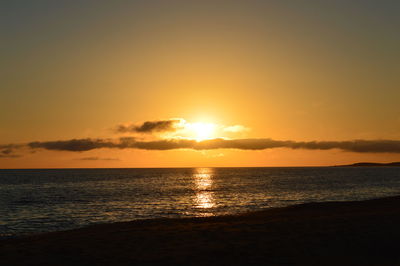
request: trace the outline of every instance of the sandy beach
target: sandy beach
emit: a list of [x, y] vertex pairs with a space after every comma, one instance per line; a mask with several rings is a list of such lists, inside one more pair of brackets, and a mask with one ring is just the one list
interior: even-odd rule
[[0, 250], [2, 265], [162, 265], [171, 264], [194, 265], [348, 265], [400, 265], [400, 255], [397, 248], [400, 237], [400, 196], [359, 202], [344, 202], [312, 203], [233, 216], [229, 216], [202, 218], [145, 220], [119, 223], [96, 225], [76, 230], [39, 234], [30, 236], [0, 241]]

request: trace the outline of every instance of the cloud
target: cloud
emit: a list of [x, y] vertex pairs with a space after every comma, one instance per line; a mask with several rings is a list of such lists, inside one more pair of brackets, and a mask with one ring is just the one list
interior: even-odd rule
[[[75, 139], [52, 141], [38, 141], [20, 144], [0, 144], [0, 158], [11, 158], [22, 157], [16, 151], [34, 152], [42, 150], [60, 151], [79, 152], [83, 152], [98, 149], [122, 149], [161, 150], [188, 149], [202, 151], [209, 150], [226, 149], [249, 150], [263, 150], [277, 148], [302, 149], [313, 150], [327, 150], [336, 149], [349, 152], [364, 153], [400, 153], [400, 140], [361, 140], [339, 141], [305, 141], [283, 140], [275, 140], [267, 138], [238, 138], [234, 139], [218, 138], [200, 141], [183, 136], [190, 135], [184, 131], [192, 125], [179, 117], [175, 119], [148, 121], [138, 124], [119, 125], [116, 129], [117, 132], [124, 133], [128, 132], [133, 133], [141, 133], [152, 134], [156, 132], [161, 133], [173, 133], [171, 134], [161, 134], [162, 138], [146, 139], [133, 137], [109, 138], [91, 138]], [[221, 131], [233, 133], [248, 131], [249, 129], [241, 125], [234, 125], [232, 126], [220, 126]], [[83, 157], [75, 160], [118, 160], [117, 158]]]
[[[363, 140], [341, 141], [311, 141], [301, 142], [290, 140], [275, 140], [266, 138], [228, 139], [219, 138], [200, 141], [186, 138], [179, 138], [163, 139], [147, 141], [139, 140], [133, 137], [124, 137], [116, 139], [93, 139], [89, 138], [53, 141], [39, 141], [22, 144], [14, 144], [0, 145], [0, 158], [14, 158], [22, 156], [14, 153], [16, 150], [29, 148], [31, 152], [36, 151], [41, 149], [57, 151], [83, 152], [92, 150], [105, 148], [112, 149], [131, 149], [154, 150], [168, 150], [181, 149], [204, 150], [228, 149], [249, 150], [261, 150], [277, 148], [303, 149], [312, 150], [323, 150], [338, 149], [343, 151], [361, 153], [400, 153], [400, 140]], [[80, 159], [85, 160], [107, 160], [112, 158], [85, 157]]]
[[228, 126], [223, 128], [223, 131], [227, 132], [231, 132], [233, 133], [249, 131], [250, 129], [244, 126], [240, 125], [234, 125], [232, 126]]
[[143, 133], [150, 134], [156, 132], [173, 132], [179, 129], [179, 124], [183, 121], [180, 119], [169, 119], [169, 120], [147, 121], [139, 125], [131, 124], [122, 124], [117, 126], [116, 131], [116, 132], [121, 133]]
[[0, 154], [0, 158], [18, 158], [23, 156], [16, 154]]
[[77, 160], [92, 161], [102, 160], [109, 161], [119, 161], [119, 159], [117, 158], [110, 158], [94, 157], [85, 157], [76, 159]]
[[12, 153], [13, 150], [9, 148], [8, 148], [1, 150], [1, 152], [0, 153], [4, 155], [8, 155]]
[[0, 158], [16, 158], [21, 157], [21, 155], [15, 154], [14, 151], [17, 148], [21, 147], [21, 145], [9, 144], [7, 145], [0, 145]]
[[8, 153], [8, 151], [15, 149], [16, 149], [20, 148], [24, 146], [24, 144], [0, 144], [0, 149], [2, 153], [4, 150], [8, 150], [4, 153]]
[[102, 148], [115, 148], [113, 143], [111, 141], [102, 139], [93, 139], [88, 138], [84, 139], [76, 139], [60, 141], [32, 142], [27, 144], [30, 148], [34, 149], [41, 148], [49, 150], [71, 151], [80, 152], [85, 151]]
[[276, 148], [304, 149], [313, 150], [323, 150], [338, 149], [349, 152], [368, 153], [400, 153], [400, 140], [364, 140], [342, 141], [320, 141], [300, 142], [289, 140], [285, 141], [261, 138], [262, 139], [224, 139], [220, 138], [201, 141], [181, 138], [179, 139], [165, 139], [150, 141], [137, 141], [135, 138], [129, 137], [127, 138], [121, 138], [117, 140], [103, 139], [76, 139], [60, 141], [38, 142], [32, 142], [26, 145], [33, 149], [43, 148], [41, 149], [64, 151], [72, 151], [79, 152], [103, 148], [130, 149], [157, 150], [188, 149], [201, 150], [224, 149], [257, 150], [262, 150]]
[[354, 140], [352, 141], [324, 141], [318, 142], [314, 141], [310, 142], [292, 142], [289, 147], [295, 149], [318, 149], [322, 150], [335, 149], [340, 149], [346, 151], [364, 153], [400, 153], [400, 140]]

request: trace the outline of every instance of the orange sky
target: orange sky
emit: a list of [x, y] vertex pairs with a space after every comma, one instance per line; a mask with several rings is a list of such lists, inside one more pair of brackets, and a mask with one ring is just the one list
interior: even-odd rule
[[[400, 88], [400, 63], [399, 4], [394, 1], [373, 1], [322, 3], [318, 1], [175, 1], [90, 2], [80, 3], [44, 1], [6, 4], [1, 12], [2, 47], [0, 105], [0, 168], [93, 167], [272, 166], [334, 165], [364, 161], [388, 162], [400, 160], [400, 152], [357, 152], [333, 148], [328, 150], [280, 147], [260, 150], [226, 149], [198, 150], [189, 149], [157, 150], [100, 148], [83, 151], [22, 147], [10, 149], [8, 145], [90, 138], [116, 140], [125, 136], [148, 140], [175, 138], [196, 138], [196, 133], [180, 132], [175, 135], [131, 132], [115, 132], [115, 127], [122, 124], [140, 125], [146, 121], [163, 121], [174, 118], [184, 118], [188, 124], [198, 122], [215, 124], [218, 129], [208, 138], [289, 140], [295, 142], [368, 140], [400, 140]], [[222, 128], [241, 124], [245, 130], [233, 133]]]

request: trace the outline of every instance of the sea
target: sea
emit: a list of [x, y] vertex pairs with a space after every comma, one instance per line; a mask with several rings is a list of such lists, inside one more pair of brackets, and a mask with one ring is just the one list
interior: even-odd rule
[[34, 233], [74, 229], [94, 224], [127, 221], [142, 219], [167, 218], [202, 217], [236, 214], [311, 202], [342, 201], [356, 201], [396, 195], [400, 195], [400, 167], [274, 167], [272, 168], [161, 168], [105, 169], [36, 169], [0, 170], [0, 238], [11, 238]]

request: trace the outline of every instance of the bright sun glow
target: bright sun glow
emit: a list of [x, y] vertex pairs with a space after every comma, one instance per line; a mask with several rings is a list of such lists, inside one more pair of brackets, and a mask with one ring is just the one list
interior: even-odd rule
[[209, 123], [205, 123], [199, 122], [197, 123], [192, 123], [188, 125], [189, 128], [192, 133], [197, 141], [200, 141], [213, 138], [214, 137], [215, 125], [216, 124]]

